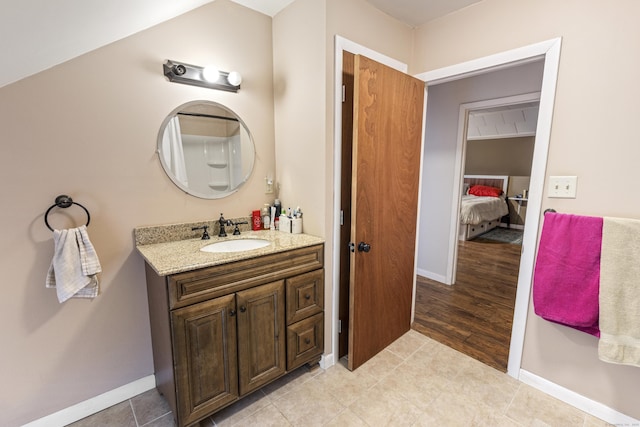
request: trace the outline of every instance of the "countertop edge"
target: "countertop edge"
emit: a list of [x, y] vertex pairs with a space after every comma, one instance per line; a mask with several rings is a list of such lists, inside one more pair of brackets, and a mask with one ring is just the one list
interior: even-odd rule
[[[150, 267], [160, 276], [166, 276], [234, 262], [253, 258], [326, 243], [323, 238], [307, 234], [294, 234], [266, 230], [246, 232], [239, 236], [213, 237], [209, 240], [191, 239], [141, 245], [136, 245], [136, 250]], [[267, 240], [272, 243], [267, 247], [253, 250], [223, 253], [208, 253], [200, 251], [200, 248], [216, 242], [228, 240], [251, 239], [257, 238]]]

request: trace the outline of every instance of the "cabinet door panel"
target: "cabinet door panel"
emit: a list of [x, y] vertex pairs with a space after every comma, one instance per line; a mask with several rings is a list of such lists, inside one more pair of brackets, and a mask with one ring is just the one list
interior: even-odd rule
[[171, 316], [174, 330], [174, 347], [178, 414], [179, 425], [189, 424], [226, 405], [238, 399], [235, 301], [234, 294], [173, 311]]
[[285, 347], [285, 332], [284, 281], [282, 280], [236, 293], [238, 312], [238, 343], [239, 387], [241, 395], [251, 392], [284, 373], [286, 360]]

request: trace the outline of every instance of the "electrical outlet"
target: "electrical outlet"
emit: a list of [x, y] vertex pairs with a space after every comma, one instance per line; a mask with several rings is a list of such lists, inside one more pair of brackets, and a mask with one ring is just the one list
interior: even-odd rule
[[549, 179], [548, 197], [557, 198], [576, 198], [577, 176], [550, 176]]

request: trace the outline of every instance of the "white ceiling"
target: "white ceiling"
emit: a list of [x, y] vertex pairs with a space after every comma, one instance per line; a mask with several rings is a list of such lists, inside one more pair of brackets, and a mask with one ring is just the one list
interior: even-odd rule
[[480, 2], [482, 0], [366, 0], [380, 10], [413, 27], [417, 27], [427, 22], [446, 15], [457, 10], [464, 8], [472, 4]]
[[[0, 0], [0, 56], [5, 64], [0, 70], [0, 87], [4, 86], [145, 29], [201, 6], [215, 0]], [[417, 26], [482, 0], [366, 0], [382, 11], [411, 26]], [[231, 0], [272, 17], [295, 0]]]

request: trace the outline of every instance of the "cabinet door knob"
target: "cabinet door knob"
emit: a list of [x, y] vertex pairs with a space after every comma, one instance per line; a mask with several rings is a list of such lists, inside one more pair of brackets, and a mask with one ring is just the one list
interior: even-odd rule
[[245, 306], [241, 306], [240, 308], [240, 312], [244, 313], [245, 311], [246, 313], [246, 308]]
[[236, 312], [234, 309], [232, 309], [229, 311], [229, 315], [231, 316], [235, 316]]
[[308, 338], [306, 338], [305, 341], [306, 344], [310, 344], [311, 340]]
[[311, 295], [309, 294], [305, 294], [304, 298], [307, 300], [309, 300], [311, 297]]

